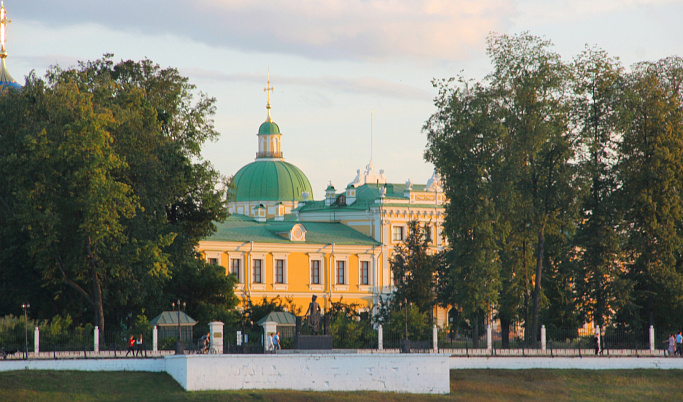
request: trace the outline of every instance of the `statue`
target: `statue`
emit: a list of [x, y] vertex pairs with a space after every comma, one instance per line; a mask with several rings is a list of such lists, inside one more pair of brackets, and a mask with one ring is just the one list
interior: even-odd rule
[[309, 317], [307, 322], [309, 327], [313, 332], [316, 335], [320, 333], [321, 315], [321, 311], [320, 307], [316, 301], [317, 296], [313, 294], [311, 303], [309, 305], [308, 309], [305, 314], [304, 318]]

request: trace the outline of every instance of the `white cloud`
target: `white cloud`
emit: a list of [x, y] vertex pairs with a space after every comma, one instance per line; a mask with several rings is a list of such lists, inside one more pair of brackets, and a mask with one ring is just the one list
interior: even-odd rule
[[276, 52], [319, 59], [391, 61], [407, 59], [427, 63], [442, 60], [453, 60], [467, 55], [474, 48], [480, 47], [489, 31], [501, 31], [508, 16], [514, 11], [511, 0], [431, 0], [425, 1], [403, 0], [274, 0], [270, 1], [236, 0], [153, 1], [121, 0], [116, 2], [83, 0], [67, 0], [59, 2], [43, 0], [16, 2], [6, 5], [16, 18], [37, 20], [52, 26], [61, 26], [88, 23], [96, 23], [115, 30], [132, 30], [145, 33], [184, 35], [194, 40], [213, 46], [221, 46], [248, 52]]

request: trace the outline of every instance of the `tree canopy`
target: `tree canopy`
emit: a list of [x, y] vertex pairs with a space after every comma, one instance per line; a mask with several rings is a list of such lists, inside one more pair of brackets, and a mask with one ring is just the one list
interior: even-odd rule
[[683, 323], [676, 313], [683, 309], [683, 270], [680, 249], [681, 233], [681, 154], [683, 59], [676, 57], [633, 65], [629, 72], [600, 49], [589, 47], [570, 62], [563, 61], [548, 40], [524, 33], [517, 35], [490, 35], [487, 51], [492, 63], [492, 72], [479, 82], [462, 77], [433, 81], [439, 93], [435, 101], [436, 111], [423, 127], [428, 141], [425, 158], [434, 163], [442, 178], [449, 201], [444, 229], [450, 244], [436, 279], [440, 303], [454, 307], [467, 316], [477, 312], [500, 318], [504, 333], [511, 323], [524, 324], [527, 340], [536, 341], [541, 320], [552, 327], [574, 328], [590, 320], [599, 325], [624, 325], [639, 329], [645, 323], [671, 329]]
[[[90, 320], [104, 330], [105, 324], [126, 325], [144, 307], [151, 312], [164, 310], [176, 297], [227, 308], [236, 306], [230, 280], [224, 273], [217, 275], [198, 258], [195, 248], [199, 240], [215, 230], [213, 223], [228, 217], [225, 204], [229, 182], [200, 157], [201, 145], [216, 138], [212, 117], [215, 112], [215, 100], [200, 92], [173, 68], [162, 68], [149, 60], [113, 62], [113, 54], [69, 68], [51, 67], [43, 79], [30, 75], [22, 91], [8, 91], [0, 95], [0, 120], [4, 122], [0, 140], [0, 242], [7, 245], [0, 257], [3, 292], [8, 296], [0, 306], [5, 313], [15, 312], [20, 303], [28, 299], [42, 317], [66, 312], [82, 322]], [[177, 278], [192, 278], [198, 275], [225, 282], [209, 292], [181, 286]]]

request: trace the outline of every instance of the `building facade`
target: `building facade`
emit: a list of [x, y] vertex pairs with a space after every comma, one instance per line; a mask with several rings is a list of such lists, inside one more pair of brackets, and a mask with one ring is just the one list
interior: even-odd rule
[[[392, 292], [393, 280], [389, 262], [396, 246], [407, 238], [409, 221], [416, 220], [430, 231], [430, 251], [436, 253], [446, 245], [442, 232], [445, 198], [439, 176], [435, 174], [424, 184], [414, 184], [410, 181], [402, 184], [388, 183], [383, 170], [376, 172], [371, 161], [363, 171], [357, 169], [355, 178], [339, 193], [331, 183], [326, 189], [324, 200], [315, 201], [309, 180], [299, 168], [283, 159], [281, 130], [271, 117], [270, 92], [272, 88], [268, 80], [267, 118], [257, 132], [258, 146], [255, 161], [246, 165], [235, 174], [233, 198], [229, 204], [230, 218], [218, 225], [217, 233], [199, 243], [199, 248], [209, 262], [226, 267], [226, 273], [237, 276], [236, 294], [244, 303], [277, 296], [292, 298], [297, 306], [305, 309], [313, 295], [317, 295], [324, 309], [330, 308], [330, 302], [358, 303], [363, 310], [371, 311], [382, 298], [387, 298]], [[443, 311], [434, 310], [438, 325], [442, 325], [446, 318]]]

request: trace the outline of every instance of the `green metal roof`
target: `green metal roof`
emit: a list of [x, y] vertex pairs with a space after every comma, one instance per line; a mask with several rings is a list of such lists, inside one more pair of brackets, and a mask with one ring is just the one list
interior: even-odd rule
[[[333, 204], [329, 206], [325, 206], [325, 201], [318, 201], [308, 202], [296, 210], [303, 212], [328, 209], [367, 210], [368, 208], [378, 206], [376, 200], [380, 199], [379, 188], [383, 186], [387, 189], [384, 199], [392, 201], [391, 206], [399, 206], [429, 208], [443, 208], [442, 205], [435, 205], [429, 202], [417, 203], [410, 203], [408, 197], [404, 196], [407, 186], [404, 184], [388, 184], [384, 185], [370, 184], [365, 184], [356, 188], [356, 199], [352, 204], [342, 205]], [[412, 185], [413, 191], [425, 191], [426, 185]], [[396, 203], [402, 199], [405, 203]]]
[[[227, 241], [246, 242], [251, 241], [265, 243], [336, 244], [343, 245], [359, 245], [376, 246], [381, 244], [372, 238], [339, 222], [303, 222], [287, 220], [277, 221], [257, 222], [248, 216], [240, 215], [232, 215], [222, 223], [216, 223], [217, 230], [214, 234], [204, 240], [209, 241]], [[305, 241], [291, 241], [280, 234], [288, 232], [297, 224], [301, 224], [306, 230]]]
[[271, 122], [266, 121], [260, 125], [258, 135], [273, 134], [281, 134], [280, 131], [279, 126], [275, 123], [271, 121]]
[[296, 316], [290, 313], [286, 312], [271, 312], [266, 316], [258, 321], [256, 324], [261, 325], [266, 322], [270, 321], [275, 322], [280, 325], [291, 326], [296, 325]]
[[234, 201], [304, 201], [302, 194], [305, 190], [312, 196], [313, 191], [309, 180], [303, 172], [293, 164], [280, 160], [256, 160], [240, 169], [234, 176]]
[[[159, 326], [178, 326], [178, 311], [165, 311], [148, 322], [152, 325]], [[182, 310], [180, 313], [180, 326], [194, 326], [197, 322], [184, 312]]]

